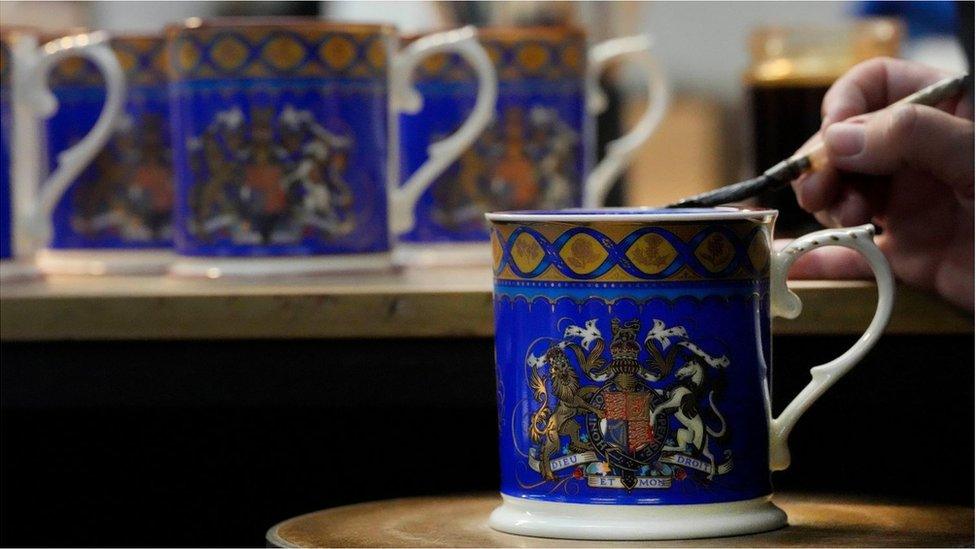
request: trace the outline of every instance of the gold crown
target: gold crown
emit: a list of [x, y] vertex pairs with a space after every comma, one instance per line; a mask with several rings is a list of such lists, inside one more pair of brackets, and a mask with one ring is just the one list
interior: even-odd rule
[[636, 341], [630, 340], [626, 341], [616, 341], [611, 343], [610, 349], [611, 355], [613, 360], [630, 361], [636, 361], [640, 348]]
[[637, 333], [640, 327], [639, 321], [633, 320], [622, 324], [618, 319], [613, 319], [611, 324], [612, 332], [612, 340], [610, 346], [611, 357], [614, 362], [636, 362], [640, 347], [636, 339]]

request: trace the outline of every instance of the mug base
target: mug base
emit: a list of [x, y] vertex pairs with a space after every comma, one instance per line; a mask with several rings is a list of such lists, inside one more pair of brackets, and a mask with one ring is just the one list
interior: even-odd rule
[[5, 259], [0, 262], [0, 283], [5, 283], [24, 282], [39, 279], [43, 276], [41, 272], [33, 262], [14, 259]]
[[631, 505], [585, 504], [544, 502], [514, 497], [502, 494], [503, 504], [491, 513], [488, 524], [493, 529], [513, 534], [537, 537], [607, 541], [614, 540], [665, 540], [716, 537], [757, 533], [777, 529], [787, 524], [787, 515], [772, 503], [769, 496], [743, 501], [687, 505]]
[[36, 254], [36, 263], [43, 273], [51, 275], [155, 275], [164, 273], [176, 257], [169, 249], [148, 249], [144, 250], [120, 249], [105, 250], [83, 249], [43, 249]]
[[394, 253], [394, 261], [397, 265], [409, 267], [441, 267], [482, 266], [491, 265], [492, 255], [489, 242], [484, 242], [460, 243], [399, 243]]
[[393, 269], [391, 253], [385, 253], [324, 256], [277, 257], [247, 258], [181, 257], [169, 267], [169, 274], [178, 277], [215, 279], [225, 277], [255, 278], [274, 276], [307, 276], [347, 272], [378, 271]]

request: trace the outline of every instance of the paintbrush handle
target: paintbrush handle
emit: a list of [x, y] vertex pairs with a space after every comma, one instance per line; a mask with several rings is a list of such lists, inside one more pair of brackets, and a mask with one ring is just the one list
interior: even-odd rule
[[907, 104], [919, 104], [929, 106], [934, 106], [943, 101], [959, 95], [965, 87], [969, 75], [961, 75], [954, 77], [946, 78], [911, 94], [891, 104], [891, 106]]

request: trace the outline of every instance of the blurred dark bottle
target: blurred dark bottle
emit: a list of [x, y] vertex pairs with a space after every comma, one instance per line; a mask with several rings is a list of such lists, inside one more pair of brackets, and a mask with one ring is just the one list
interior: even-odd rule
[[[750, 42], [752, 64], [744, 78], [752, 108], [754, 171], [758, 174], [790, 155], [821, 127], [820, 107], [824, 95], [834, 81], [857, 63], [876, 56], [894, 56], [898, 54], [902, 30], [898, 20], [887, 18], [874, 18], [837, 26], [763, 27], [753, 32]], [[776, 229], [783, 236], [795, 236], [820, 227], [814, 218], [799, 208], [792, 190], [788, 187], [760, 195], [758, 200], [761, 205], [781, 210]]]

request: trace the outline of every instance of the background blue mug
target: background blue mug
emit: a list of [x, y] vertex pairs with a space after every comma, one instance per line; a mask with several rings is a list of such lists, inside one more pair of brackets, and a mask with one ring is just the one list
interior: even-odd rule
[[11, 47], [6, 38], [6, 33], [0, 33], [0, 260], [5, 262], [13, 258], [12, 206], [11, 199], [13, 122], [12, 97], [12, 75], [13, 71]]
[[[64, 190], [51, 213], [53, 234], [46, 248], [38, 253], [38, 265], [46, 272], [52, 274], [152, 274], [165, 272], [172, 259], [172, 221], [173, 185], [168, 108], [165, 40], [161, 34], [130, 34], [112, 37], [109, 44], [124, 74], [126, 85], [124, 104], [108, 140], [91, 162]], [[105, 82], [97, 66], [85, 58], [71, 58], [54, 65], [48, 82], [61, 107], [46, 123], [46, 155], [54, 170], [59, 153], [79, 142], [96, 123], [106, 102]]]
[[[54, 238], [56, 222], [51, 218], [55, 208], [75, 179], [92, 161], [107, 141], [121, 111], [125, 90], [124, 75], [103, 31], [62, 36], [39, 46], [39, 33], [28, 29], [8, 29], [1, 32], [3, 45], [2, 124], [3, 157], [0, 167], [3, 176], [3, 235], [5, 253], [19, 261], [5, 260], [1, 274], [4, 279], [32, 277], [36, 275], [32, 253], [39, 247], [50, 246]], [[64, 65], [91, 69], [97, 90], [91, 90], [102, 95], [100, 103], [94, 106], [90, 123], [83, 127], [56, 124], [48, 131], [39, 119], [59, 115], [71, 117], [78, 114], [77, 106], [60, 104], [55, 92], [59, 79], [56, 73]], [[53, 141], [64, 146], [48, 151], [48, 144]], [[73, 138], [59, 141], [60, 137], [70, 132]], [[48, 157], [56, 160], [49, 164]]]
[[[797, 239], [780, 252], [770, 252], [775, 211], [721, 208], [684, 210], [577, 210], [488, 214], [493, 226], [495, 344], [503, 505], [490, 516], [492, 528], [532, 536], [596, 539], [658, 539], [746, 534], [785, 526], [786, 516], [771, 503], [770, 470], [784, 469], [789, 462], [786, 438], [799, 416], [835, 381], [858, 362], [880, 337], [892, 310], [893, 279], [886, 261], [872, 240], [872, 226], [824, 230]], [[826, 245], [846, 246], [862, 252], [874, 271], [879, 287], [879, 307], [865, 335], [838, 359], [812, 369], [813, 380], [777, 418], [772, 417], [769, 394], [770, 316], [797, 317], [800, 301], [786, 287], [786, 272], [799, 254]]]
[[[607, 192], [660, 122], [667, 106], [668, 94], [663, 75], [650, 55], [650, 40], [644, 35], [611, 40], [589, 47], [584, 31], [571, 27], [491, 27], [478, 29], [479, 39], [493, 60], [499, 79], [499, 93], [493, 124], [434, 183], [418, 202], [416, 226], [400, 238], [402, 261], [417, 264], [489, 261], [488, 229], [483, 216], [488, 211], [523, 209], [548, 209], [601, 205]], [[426, 158], [428, 146], [457, 127], [474, 105], [476, 80], [467, 66], [457, 56], [443, 55], [430, 58], [419, 67], [417, 82], [426, 99], [426, 111], [436, 116], [401, 117], [401, 172], [410, 173]], [[606, 157], [596, 166], [595, 115], [606, 109], [606, 99], [597, 80], [609, 61], [627, 54], [638, 54], [649, 76], [649, 106], [630, 132], [608, 145]]]
[[[172, 274], [192, 276], [295, 274], [390, 267], [392, 236], [410, 229], [417, 198], [453, 159], [473, 141], [489, 121], [495, 94], [495, 76], [490, 62], [470, 28], [431, 35], [401, 51], [397, 32], [390, 26], [331, 23], [309, 19], [193, 20], [169, 30], [171, 69], [171, 114], [176, 174], [176, 248], [181, 257], [170, 270]], [[412, 86], [412, 71], [426, 56], [451, 50], [473, 66], [479, 81], [475, 106], [466, 122], [441, 139], [401, 186], [396, 165], [400, 137], [395, 122], [398, 112], [418, 112], [423, 103]]]

